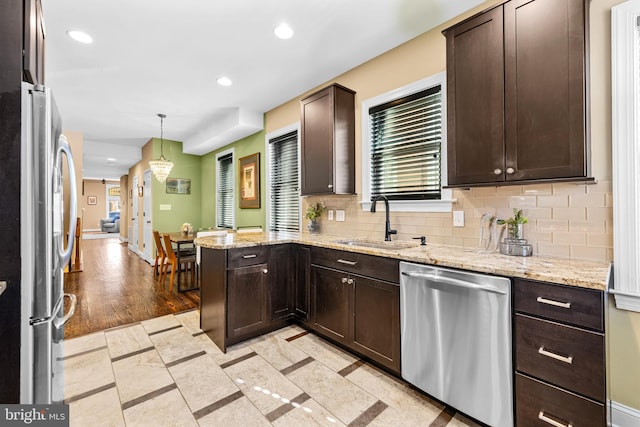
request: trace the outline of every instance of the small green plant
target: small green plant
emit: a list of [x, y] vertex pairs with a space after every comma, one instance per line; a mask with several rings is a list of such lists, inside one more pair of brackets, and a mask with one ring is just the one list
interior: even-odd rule
[[306, 212], [306, 218], [310, 220], [314, 221], [321, 216], [324, 211], [326, 210], [326, 206], [319, 204], [321, 203], [317, 203], [314, 205], [309, 205]]
[[521, 238], [520, 233], [521, 228], [520, 225], [528, 223], [528, 219], [523, 215], [523, 211], [516, 208], [513, 209], [514, 215], [513, 217], [505, 220], [499, 219], [496, 223], [500, 225], [506, 224], [507, 226], [509, 236], [513, 238]]

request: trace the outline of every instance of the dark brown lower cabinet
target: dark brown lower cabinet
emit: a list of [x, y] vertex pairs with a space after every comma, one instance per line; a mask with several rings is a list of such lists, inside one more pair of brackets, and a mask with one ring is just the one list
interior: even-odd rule
[[292, 282], [294, 274], [295, 259], [292, 258], [294, 247], [288, 243], [271, 247], [269, 251], [269, 317], [270, 321], [275, 321], [289, 318], [292, 314], [293, 310], [293, 289]]
[[603, 292], [594, 290], [514, 278], [514, 305], [515, 313], [513, 317], [515, 369], [516, 421], [518, 426], [570, 425], [575, 426], [606, 426], [606, 402], [604, 314]]
[[386, 366], [397, 372], [400, 372], [400, 316], [399, 309], [400, 301], [399, 286], [393, 284], [359, 276], [354, 276], [353, 317], [353, 346], [357, 351]]
[[351, 287], [348, 283], [348, 274], [337, 270], [316, 266], [311, 266], [313, 300], [312, 307], [312, 320], [314, 329], [340, 343], [349, 344], [351, 340], [351, 301], [352, 294]]
[[516, 407], [516, 423], [517, 427], [560, 425], [570, 426], [606, 426], [606, 416], [604, 404], [586, 398], [519, 373], [515, 374], [515, 388], [518, 399]]
[[[344, 346], [397, 373], [400, 373], [400, 343], [399, 284], [375, 278], [377, 277], [398, 278], [398, 261], [366, 255], [358, 255], [313, 247], [311, 253], [311, 295], [310, 326], [318, 333]], [[336, 262], [343, 264], [352, 271], [339, 270], [325, 265], [337, 265]]]
[[227, 335], [230, 340], [261, 330], [268, 325], [269, 318], [267, 311], [268, 273], [267, 263], [237, 268], [228, 271], [228, 303], [229, 307], [227, 329]]
[[294, 246], [295, 256], [295, 263], [294, 292], [294, 312], [296, 319], [304, 324], [308, 324], [309, 320], [310, 294], [310, 284], [311, 280], [310, 263], [310, 248], [305, 246]]

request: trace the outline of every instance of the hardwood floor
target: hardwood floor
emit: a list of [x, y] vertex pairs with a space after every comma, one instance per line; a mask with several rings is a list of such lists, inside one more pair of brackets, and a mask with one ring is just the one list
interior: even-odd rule
[[[65, 326], [64, 338], [71, 338], [114, 327], [150, 319], [168, 314], [181, 312], [200, 307], [200, 296], [198, 290], [178, 293], [175, 284], [173, 292], [169, 292], [169, 278], [162, 284], [153, 274], [153, 267], [129, 250], [126, 243], [121, 243], [118, 238], [108, 239], [82, 240], [83, 260], [83, 271], [65, 274], [64, 292], [75, 294], [78, 300], [75, 313]], [[181, 279], [183, 287], [192, 287], [193, 283], [189, 274], [182, 273]], [[65, 299], [65, 310], [68, 310], [68, 299]]]

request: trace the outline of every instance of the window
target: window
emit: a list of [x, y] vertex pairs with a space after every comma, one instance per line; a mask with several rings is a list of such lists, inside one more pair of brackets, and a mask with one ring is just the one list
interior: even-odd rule
[[106, 184], [107, 204], [107, 216], [110, 217], [120, 212], [120, 185]]
[[235, 225], [234, 220], [234, 214], [235, 210], [234, 201], [233, 151], [218, 154], [217, 159], [217, 215], [216, 223], [217, 227], [233, 229]]
[[269, 187], [269, 230], [274, 231], [298, 231], [300, 222], [299, 169], [298, 130], [294, 129], [273, 137], [267, 136], [267, 151], [269, 159], [268, 177]]
[[442, 212], [451, 210], [451, 191], [441, 189], [446, 183], [446, 109], [445, 72], [381, 95], [363, 102], [362, 108], [363, 120], [362, 162], [363, 184], [363, 209], [369, 209], [371, 201], [376, 195], [385, 195], [391, 202], [391, 209], [395, 211], [433, 211]]
[[612, 26], [612, 155], [614, 258], [613, 266], [615, 280], [613, 288], [609, 291], [614, 294], [617, 308], [640, 312], [640, 225], [637, 220], [640, 215], [640, 188], [637, 183], [640, 182], [640, 17], [640, 0], [634, 0], [621, 3], [611, 8]]

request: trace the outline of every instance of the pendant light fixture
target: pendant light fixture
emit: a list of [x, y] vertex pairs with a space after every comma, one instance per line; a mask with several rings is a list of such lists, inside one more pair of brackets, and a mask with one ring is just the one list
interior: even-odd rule
[[161, 155], [159, 159], [150, 161], [149, 164], [153, 174], [154, 174], [160, 183], [164, 183], [173, 167], [173, 163], [164, 158], [163, 153], [163, 121], [166, 117], [166, 115], [158, 112], [158, 116], [161, 120]]

